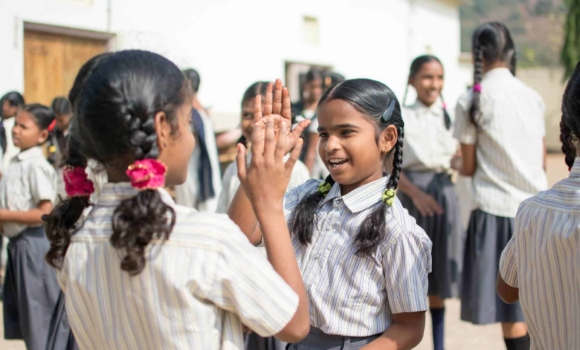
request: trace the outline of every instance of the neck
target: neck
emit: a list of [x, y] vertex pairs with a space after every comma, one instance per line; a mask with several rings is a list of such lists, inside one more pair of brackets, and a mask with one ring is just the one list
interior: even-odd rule
[[317, 106], [317, 101], [314, 101], [310, 102], [305, 102], [304, 105], [304, 110], [309, 110], [307, 111], [316, 110]]
[[509, 64], [507, 62], [499, 61], [491, 63], [488, 63], [484, 61], [483, 66], [483, 74], [484, 74], [494, 69], [499, 68], [509, 68]]
[[424, 101], [420, 99], [418, 99], [418, 101], [427, 107], [430, 107], [435, 104], [435, 100], [434, 102], [430, 102], [430, 103]]

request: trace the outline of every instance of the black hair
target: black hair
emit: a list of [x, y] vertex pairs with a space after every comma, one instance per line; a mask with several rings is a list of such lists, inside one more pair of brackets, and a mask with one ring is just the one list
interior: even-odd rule
[[317, 68], [311, 68], [306, 74], [304, 79], [304, 83], [310, 82], [318, 80], [324, 81], [325, 74], [324, 70]]
[[183, 70], [183, 74], [186, 76], [187, 81], [188, 79], [191, 85], [191, 89], [196, 93], [198, 92], [201, 80], [200, 77], [199, 73], [194, 69], [189, 69]]
[[[517, 63], [515, 44], [507, 27], [502, 22], [488, 22], [477, 27], [472, 37], [472, 50], [474, 66], [474, 86], [481, 83], [483, 76], [483, 60], [489, 63], [502, 62], [507, 63], [512, 74], [515, 76]], [[473, 89], [473, 95], [469, 113], [470, 121], [477, 126], [476, 118], [480, 108], [480, 93], [479, 89]]]
[[[113, 171], [123, 172], [136, 160], [158, 158], [157, 135], [154, 128], [154, 115], [161, 111], [165, 113], [175, 135], [177, 123], [176, 110], [190, 98], [191, 90], [184, 76], [177, 66], [162, 56], [147, 51], [130, 50], [100, 55], [92, 59], [81, 68], [69, 95], [73, 108], [73, 114], [66, 165], [76, 167], [86, 167], [88, 158], [94, 159]], [[146, 263], [146, 248], [153, 239], [167, 240], [175, 222], [175, 211], [163, 202], [158, 191], [149, 189], [140, 191], [134, 196], [120, 202], [113, 214], [110, 244], [122, 253], [121, 269], [133, 275], [140, 274]], [[50, 215], [45, 216], [47, 236], [51, 242], [51, 247], [47, 255], [47, 261], [53, 266], [60, 268], [74, 228], [84, 209], [90, 205], [88, 197], [73, 197], [65, 200], [56, 206]]]
[[[440, 64], [443, 69], [443, 64], [436, 56], [432, 55], [422, 55], [415, 58], [412, 62], [410, 67], [409, 78], [415, 77], [425, 64], [432, 62], [436, 62]], [[444, 100], [443, 95], [441, 92], [440, 97], [443, 103], [444, 124], [447, 130], [449, 130], [451, 126], [451, 119], [448, 112]], [[404, 95], [403, 101], [403, 105], [407, 104], [406, 103], [408, 92], [409, 84], [407, 84]]]
[[572, 168], [577, 154], [576, 144], [578, 143], [580, 134], [580, 61], [571, 76], [563, 96], [562, 107], [562, 115], [560, 125], [560, 139], [562, 143], [562, 150], [565, 155], [565, 161], [569, 168]]
[[15, 91], [11, 91], [11, 92], [6, 93], [0, 100], [3, 104], [5, 102], [3, 101], [8, 101], [11, 106], [22, 107], [25, 105], [25, 101], [22, 95], [19, 93]]
[[[378, 143], [381, 132], [389, 125], [394, 125], [397, 130], [398, 138], [389, 158], [392, 158], [392, 170], [385, 188], [396, 190], [398, 186], [399, 178], [402, 168], [402, 164], [404, 129], [404, 124], [399, 103], [394, 93], [385, 84], [369, 79], [352, 79], [338, 83], [325, 92], [320, 101], [319, 108], [326, 102], [334, 100], [342, 100], [350, 104], [359, 112], [365, 115], [375, 124], [377, 132], [376, 138]], [[388, 206], [385, 202], [381, 201], [372, 212], [362, 223], [359, 231], [354, 239], [357, 249], [357, 253], [364, 254], [371, 254], [380, 242], [384, 239], [386, 228], [386, 217], [388, 210]], [[292, 232], [298, 236], [301, 243], [306, 245], [311, 242], [318, 209], [325, 196], [317, 190], [303, 199], [295, 208], [291, 224]], [[330, 174], [324, 181], [332, 186], [335, 182]]]
[[44, 130], [48, 129], [50, 125], [55, 119], [55, 115], [51, 109], [43, 105], [35, 103], [36, 104], [30, 104], [24, 106], [23, 110], [32, 115], [34, 122], [38, 126], [40, 130]]
[[269, 82], [263, 81], [258, 81], [249, 86], [245, 91], [242, 98], [242, 105], [247, 102], [251, 100], [253, 101], [256, 96], [259, 95], [263, 97], [264, 99], [267, 93], [267, 89]]
[[67, 115], [72, 113], [72, 107], [69, 101], [66, 97], [56, 97], [52, 102], [51, 107], [55, 114], [56, 115]]

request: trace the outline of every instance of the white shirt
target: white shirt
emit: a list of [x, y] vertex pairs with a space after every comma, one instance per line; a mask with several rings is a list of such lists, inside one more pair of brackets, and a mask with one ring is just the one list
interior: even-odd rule
[[472, 91], [470, 91], [461, 96], [457, 105], [455, 131], [454, 135], [462, 144], [475, 145], [476, 151], [476, 171], [473, 177], [474, 199], [479, 209], [490, 214], [503, 217], [515, 217], [519, 204], [524, 200], [547, 188], [547, 178], [543, 168], [544, 152], [543, 139], [545, 135], [544, 114], [545, 106], [539, 94], [514, 77], [507, 68], [497, 68], [485, 73], [481, 83], [482, 91], [480, 97], [480, 112], [476, 118], [478, 129], [469, 120]]
[[95, 206], [80, 229], [75, 234], [65, 256], [63, 267], [58, 273], [59, 283], [66, 296], [66, 311], [77, 342], [81, 349], [144, 349], [244, 349], [242, 322], [261, 336], [271, 336], [281, 331], [294, 315], [298, 305], [298, 296], [282, 279], [263, 256], [253, 247], [235, 224], [225, 215], [198, 212], [194, 209], [176, 205], [166, 191], [159, 189], [163, 201], [175, 210], [176, 222], [169, 239], [165, 242], [153, 241], [147, 249], [148, 258], [144, 270], [134, 277], [120, 269], [120, 253], [110, 245], [112, 215], [120, 201], [138, 193], [127, 183], [114, 184], [106, 183], [103, 188]]
[[447, 130], [444, 120], [444, 112], [442, 104], [439, 100], [429, 108], [418, 100], [413, 105], [403, 108], [402, 112], [405, 125], [405, 130], [403, 148], [403, 170], [445, 172], [450, 169], [450, 163], [451, 159], [457, 151], [458, 143], [453, 137], [453, 129]]
[[[340, 196], [340, 185], [336, 182], [318, 208], [311, 245], [303, 246], [296, 235], [292, 235], [293, 246], [309, 299], [311, 325], [329, 334], [358, 337], [369, 336], [382, 333], [392, 325], [392, 314], [427, 311], [427, 276], [431, 271], [431, 242], [425, 233], [397, 200], [386, 216], [386, 230], [384, 239], [370, 257], [358, 255], [353, 241], [363, 221], [376, 207], [386, 186], [387, 178], [383, 178], [358, 188], [344, 196]], [[302, 199], [317, 190], [321, 181], [313, 179], [287, 193], [284, 202], [285, 215], [290, 229], [294, 210]]]
[[[227, 213], [230, 205], [240, 185], [240, 181], [237, 172], [237, 163], [235, 160], [227, 167], [223, 177], [223, 184], [222, 191], [219, 197], [216, 213]], [[287, 191], [304, 183], [311, 178], [308, 170], [304, 164], [298, 160], [293, 168]], [[251, 154], [248, 154], [247, 159], [248, 163], [250, 162]], [[287, 161], [288, 156], [286, 158]]]
[[218, 201], [218, 197], [222, 188], [222, 184], [221, 169], [218, 157], [218, 153], [216, 143], [215, 134], [211, 120], [201, 111], [198, 111], [201, 117], [205, 130], [205, 140], [212, 168], [212, 182], [214, 189], [215, 197], [210, 198], [203, 202], [197, 201], [197, 194], [199, 191], [199, 185], [198, 170], [200, 162], [200, 156], [201, 152], [199, 147], [195, 147], [188, 165], [188, 175], [185, 183], [181, 185], [175, 186], [176, 203], [182, 205], [196, 209], [202, 212], [216, 212]]
[[[46, 159], [42, 150], [40, 147], [34, 147], [21, 152], [13, 158], [5, 173], [4, 173], [0, 182], [0, 208], [15, 211], [27, 211], [36, 208], [41, 201], [46, 201], [55, 202], [57, 186], [56, 172]], [[14, 237], [29, 227], [35, 227], [42, 226], [42, 224], [32, 225], [9, 222], [3, 222], [4, 236], [9, 237]]]
[[580, 158], [576, 158], [570, 177], [559, 182], [552, 188], [533, 197], [522, 203], [515, 218], [515, 228], [514, 235], [503, 251], [500, 263], [500, 273], [505, 282], [512, 287], [519, 288], [519, 295], [531, 339], [531, 349], [548, 349], [571, 350], [580, 349]]
[[0, 164], [2, 168], [2, 172], [3, 174], [10, 164], [12, 158], [16, 156], [21, 150], [15, 146], [14, 147], [12, 136], [12, 130], [15, 124], [15, 117], [11, 117], [3, 120], [3, 124], [6, 132], [7, 150], [3, 150], [3, 160]]

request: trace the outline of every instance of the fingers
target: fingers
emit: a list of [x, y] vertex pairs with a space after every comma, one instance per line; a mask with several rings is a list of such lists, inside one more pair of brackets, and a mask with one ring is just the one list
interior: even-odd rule
[[264, 107], [263, 116], [266, 117], [272, 114], [272, 90], [273, 88], [272, 83], [269, 83], [267, 87], [266, 97], [265, 100]]
[[296, 140], [298, 140], [306, 128], [310, 125], [311, 121], [309, 120], [304, 120], [297, 124], [297, 125], [292, 131], [289, 135], [290, 139], [290, 141], [295, 143]]
[[245, 181], [247, 173], [246, 156], [246, 150], [244, 145], [238, 143], [237, 148], [237, 153], [236, 160], [237, 162], [238, 176], [241, 182]]
[[263, 120], [261, 120], [254, 125], [252, 136], [252, 162], [255, 163], [261, 161], [263, 157], [264, 143], [265, 125]]
[[274, 154], [276, 146], [276, 139], [274, 127], [274, 120], [271, 118], [267, 118], [266, 120], [265, 137], [265, 141], [263, 149], [263, 156], [266, 161], [274, 161]]
[[289, 121], [292, 121], [291, 100], [289, 94], [289, 93], [286, 87], [284, 87], [282, 91], [282, 107], [281, 114], [283, 118]]
[[292, 151], [288, 160], [286, 161], [285, 166], [286, 170], [290, 172], [291, 173], [293, 168], [299, 157], [303, 146], [303, 140], [299, 139], [296, 144]]
[[272, 110], [272, 114], [279, 115], [280, 115], [282, 108], [282, 101], [283, 87], [282, 82], [280, 79], [276, 79], [275, 83], [273, 101]]
[[275, 159], [277, 160], [279, 159], [283, 159], [286, 153], [287, 145], [289, 143], [288, 136], [288, 125], [287, 121], [283, 120], [280, 123], [280, 130], [278, 134], [278, 139], [276, 143]]
[[262, 121], [262, 107], [261, 96], [259, 95], [258, 94], [255, 98], [254, 103], [254, 123], [257, 123]]

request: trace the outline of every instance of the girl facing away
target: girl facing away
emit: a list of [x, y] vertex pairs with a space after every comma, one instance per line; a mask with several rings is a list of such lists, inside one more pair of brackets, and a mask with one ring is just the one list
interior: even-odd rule
[[[395, 196], [401, 170], [404, 126], [398, 101], [392, 91], [382, 83], [366, 79], [355, 79], [338, 83], [325, 92], [318, 107], [320, 145], [319, 153], [330, 173], [324, 181], [313, 179], [287, 193], [277, 206], [284, 214], [280, 224], [290, 228], [294, 250], [308, 295], [311, 330], [306, 339], [290, 344], [289, 349], [410, 349], [416, 346], [422, 338], [427, 307], [427, 276], [431, 269], [431, 243], [428, 237], [403, 208]], [[261, 200], [247, 197], [243, 190], [238, 190], [228, 213], [253, 243], [258, 245], [263, 239], [268, 245], [268, 237], [262, 237], [263, 224], [260, 216], [254, 215], [251, 207]], [[291, 119], [290, 103], [287, 91], [278, 79], [272, 96], [268, 92], [263, 112], [259, 97], [257, 97], [255, 118], [257, 123], [265, 116], [278, 118], [289, 123]], [[243, 183], [245, 150], [241, 146], [238, 158], [238, 170]], [[383, 173], [383, 167], [389, 161], [393, 166], [390, 175]]]
[[28, 350], [44, 350], [49, 330], [52, 312], [55, 307], [60, 289], [54, 271], [44, 262], [44, 256], [49, 249], [49, 245], [42, 222], [42, 215], [49, 213], [56, 198], [56, 172], [48, 162], [41, 147], [49, 137], [49, 127], [55, 120], [53, 112], [47, 107], [37, 104], [30, 104], [18, 110], [12, 132], [13, 145], [21, 150], [11, 161], [0, 183], [0, 221], [2, 222], [3, 236], [9, 238], [7, 263], [3, 298], [4, 332], [5, 339], [23, 339]]
[[498, 22], [489, 22], [478, 27], [473, 34], [472, 49], [474, 60], [474, 87], [459, 99], [457, 107], [455, 136], [461, 143], [462, 162], [458, 167], [462, 175], [473, 177], [474, 200], [478, 208], [472, 211], [467, 233], [461, 290], [461, 319], [476, 324], [486, 324], [501, 322], [507, 350], [529, 348], [529, 340], [520, 303], [506, 305], [495, 292], [495, 287], [501, 253], [514, 234], [514, 221], [519, 203], [547, 188], [547, 181], [545, 172], [544, 119], [545, 106], [539, 95], [515, 77], [516, 63], [516, 53], [514, 43], [506, 26]]
[[433, 244], [433, 270], [429, 277], [429, 301], [433, 332], [434, 350], [444, 350], [444, 329], [445, 299], [458, 296], [459, 291], [460, 268], [462, 263], [463, 235], [460, 206], [454, 184], [451, 179], [451, 161], [458, 149], [458, 142], [452, 137], [452, 121], [444, 103], [441, 92], [444, 84], [444, 72], [443, 65], [437, 57], [430, 55], [424, 55], [416, 58], [411, 65], [408, 82], [417, 92], [417, 100], [411, 105], [403, 109], [403, 117], [406, 127], [406, 131], [400, 189], [398, 196], [402, 204], [416, 220], [429, 236]]
[[[225, 215], [202, 213], [175, 204], [163, 187], [182, 183], [187, 175], [187, 165], [195, 144], [191, 128], [191, 87], [177, 66], [165, 58], [151, 52], [132, 50], [100, 55], [87, 62], [74, 82], [80, 89], [71, 102], [74, 110], [70, 138], [75, 147], [70, 147], [63, 178], [69, 198], [60, 203], [45, 220], [51, 247], [45, 259], [58, 270], [58, 280], [66, 298], [66, 312], [79, 349], [243, 349], [242, 323], [262, 336], [275, 336], [284, 341], [297, 341], [309, 333], [307, 299], [286, 226], [276, 223], [271, 203], [281, 201], [290, 176], [290, 171], [278, 171], [272, 178], [276, 185], [265, 194], [260, 185], [245, 186], [249, 195], [263, 198], [264, 205], [254, 209], [264, 217], [263, 230], [268, 241], [269, 263]], [[106, 168], [107, 180], [86, 219], [79, 221], [85, 209], [91, 204], [89, 197], [94, 188], [85, 171], [88, 158], [95, 160]], [[248, 176], [252, 181], [261, 171], [253, 171]], [[298, 157], [296, 152], [289, 162], [289, 168]]]

